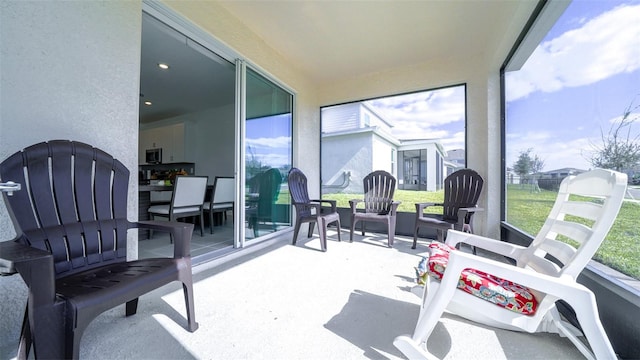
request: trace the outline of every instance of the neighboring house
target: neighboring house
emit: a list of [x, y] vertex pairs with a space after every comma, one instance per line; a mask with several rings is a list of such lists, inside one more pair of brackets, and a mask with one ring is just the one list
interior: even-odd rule
[[452, 169], [451, 167], [451, 172], [452, 172], [458, 169], [465, 168], [466, 166], [466, 162], [465, 149], [455, 149], [447, 151], [447, 155], [445, 159], [447, 162], [451, 163]]
[[552, 171], [541, 172], [539, 175], [543, 178], [550, 178], [555, 179], [557, 178], [562, 179], [570, 175], [577, 175], [581, 173], [585, 172], [588, 170], [584, 170], [575, 168], [562, 168], [561, 169], [551, 170]]
[[361, 179], [371, 172], [377, 170], [386, 170], [397, 178], [398, 189], [436, 191], [442, 187], [443, 179], [458, 166], [453, 162], [445, 161], [447, 154], [438, 139], [421, 139], [403, 140], [395, 138], [391, 132], [393, 125], [364, 103], [352, 103], [322, 109], [322, 189], [324, 193], [358, 193], [363, 191]]

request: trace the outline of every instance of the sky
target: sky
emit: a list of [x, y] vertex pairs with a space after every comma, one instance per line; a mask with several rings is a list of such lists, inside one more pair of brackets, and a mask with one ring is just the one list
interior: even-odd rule
[[281, 114], [248, 120], [246, 123], [246, 158], [249, 159], [253, 156], [265, 166], [274, 167], [279, 167], [292, 164], [291, 153], [291, 114]]
[[[532, 148], [532, 155], [538, 155], [545, 163], [544, 171], [568, 167], [587, 169], [593, 167], [587, 160], [601, 142], [601, 130], [606, 135], [614, 121], [619, 121], [624, 110], [640, 104], [640, 1], [592, 0], [574, 0], [534, 52], [520, 71], [507, 73], [507, 167], [513, 166], [520, 152]], [[464, 148], [464, 86], [373, 100], [366, 102], [394, 125], [393, 133], [399, 139], [440, 138], [445, 150]], [[639, 133], [640, 120], [632, 128], [634, 134]]]
[[465, 85], [461, 85], [439, 89], [366, 101], [365, 103], [376, 110], [383, 118], [393, 124], [392, 133], [397, 139], [405, 140], [412, 139], [440, 139], [445, 150], [464, 149], [465, 115]]
[[[586, 169], [593, 168], [588, 159], [602, 144], [602, 137], [618, 122], [626, 108], [640, 106], [640, 1], [574, 1], [536, 49], [521, 70], [507, 74], [507, 166], [512, 166], [521, 151], [530, 149], [544, 161], [546, 171], [567, 167]], [[632, 128], [632, 135], [640, 133], [640, 120]], [[638, 118], [637, 110], [629, 118]]]

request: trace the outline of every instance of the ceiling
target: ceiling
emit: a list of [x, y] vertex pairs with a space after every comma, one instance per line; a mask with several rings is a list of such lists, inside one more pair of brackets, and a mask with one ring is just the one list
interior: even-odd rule
[[[142, 31], [140, 85], [140, 123], [146, 123], [201, 111], [211, 108], [233, 103], [235, 94], [235, 69], [233, 65], [147, 14], [143, 14]], [[169, 69], [164, 70], [158, 67], [159, 62], [169, 65]], [[145, 101], [151, 101], [151, 105], [145, 105]]]
[[[218, 2], [317, 85], [390, 69], [431, 62], [438, 63], [490, 56], [499, 48], [514, 19], [526, 19], [536, 5], [537, 1], [492, 0], [488, 1], [470, 0], [446, 1], [427, 0], [405, 1], [299, 1], [295, 0], [278, 1], [244, 0]], [[141, 91], [140, 122], [145, 123], [233, 102], [235, 77], [233, 66], [150, 17], [144, 17], [142, 34]], [[160, 62], [166, 62], [172, 67], [164, 72], [156, 66]], [[143, 100], [152, 100], [153, 106], [144, 106]]]

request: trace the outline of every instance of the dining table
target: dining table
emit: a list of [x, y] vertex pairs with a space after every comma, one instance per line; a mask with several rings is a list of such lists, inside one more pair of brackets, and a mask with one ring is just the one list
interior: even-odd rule
[[[173, 184], [166, 184], [160, 181], [156, 181], [156, 183], [144, 184], [140, 184], [138, 190], [139, 209], [138, 218], [139, 221], [151, 220], [149, 215], [148, 210], [151, 205], [151, 192], [156, 191], [173, 191], [174, 187]], [[149, 238], [149, 229], [138, 229], [138, 240], [143, 240]]]

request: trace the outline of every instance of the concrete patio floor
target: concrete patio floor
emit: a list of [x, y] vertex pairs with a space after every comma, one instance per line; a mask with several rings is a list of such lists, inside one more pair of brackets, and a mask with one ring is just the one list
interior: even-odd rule
[[[225, 261], [218, 261], [194, 267], [195, 308], [199, 329], [193, 333], [186, 332], [185, 306], [181, 286], [177, 283], [166, 286], [142, 297], [136, 315], [125, 319], [123, 305], [104, 313], [90, 324], [83, 336], [80, 356], [84, 359], [387, 359], [401, 359], [405, 357], [391, 344], [396, 336], [412, 333], [418, 316], [420, 298], [411, 291], [415, 284], [413, 268], [425, 250], [424, 242], [415, 250], [410, 249], [411, 239], [397, 236], [394, 248], [386, 248], [386, 235], [357, 236], [352, 244], [348, 242], [348, 231], [342, 231], [343, 242], [338, 242], [335, 230], [329, 230], [328, 252], [321, 252], [317, 235], [308, 240], [303, 235], [296, 246], [290, 245], [291, 233], [284, 235], [268, 247]], [[569, 341], [554, 334], [530, 334], [499, 330], [472, 323], [453, 315], [445, 314], [427, 343], [428, 350], [440, 359], [579, 359], [584, 358]]]

